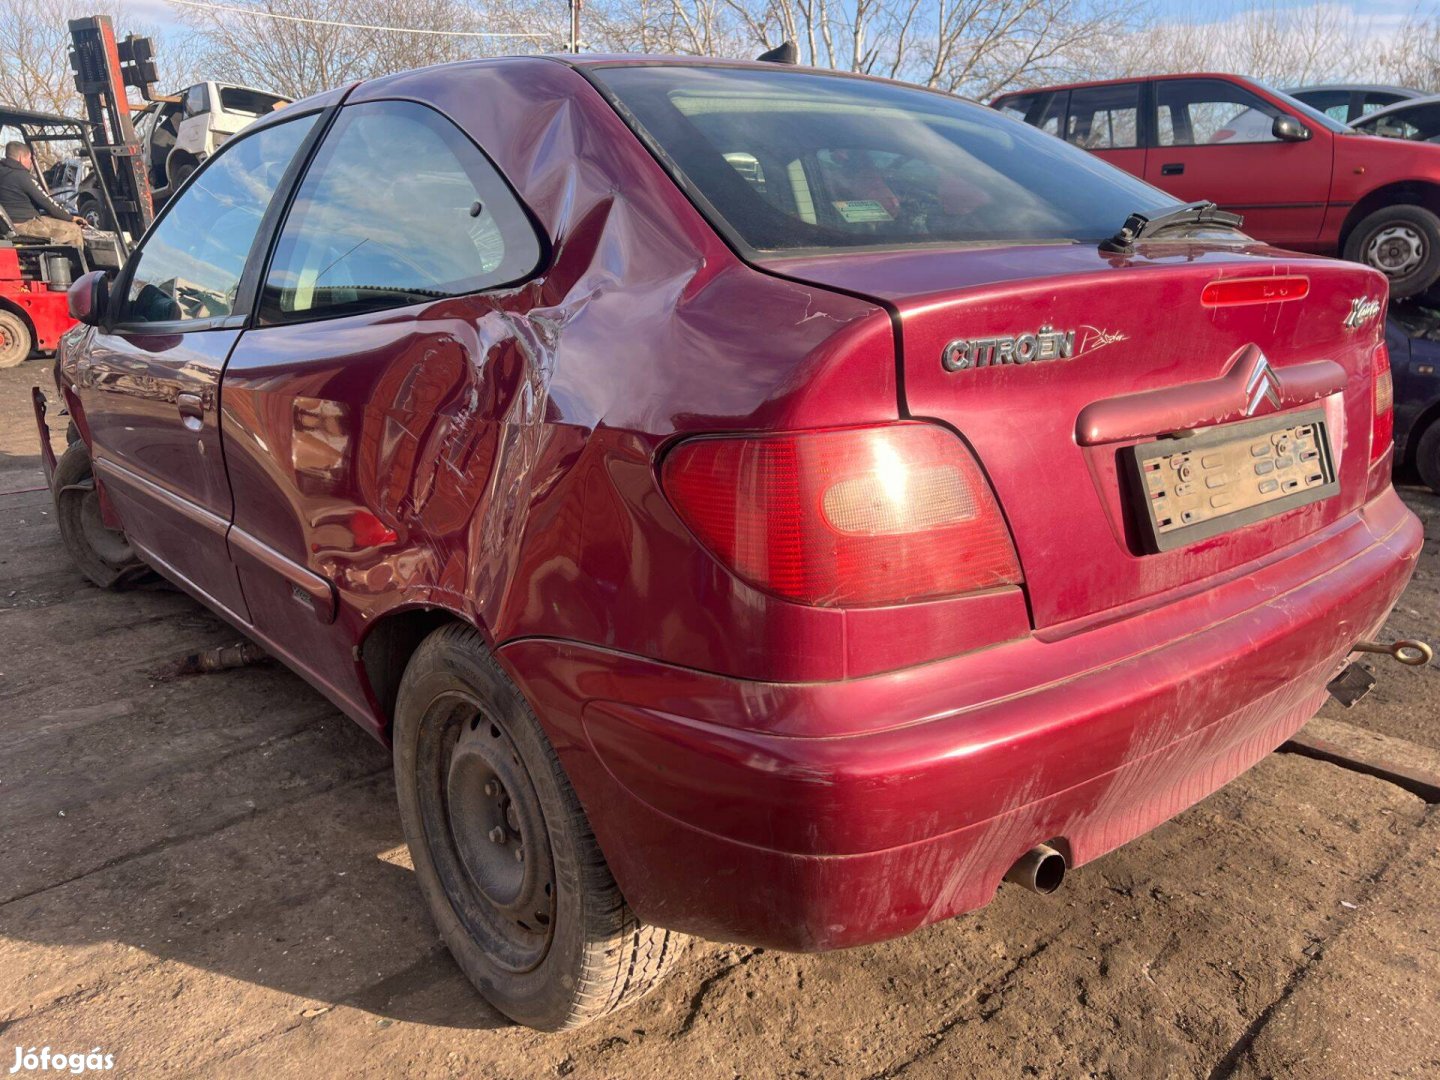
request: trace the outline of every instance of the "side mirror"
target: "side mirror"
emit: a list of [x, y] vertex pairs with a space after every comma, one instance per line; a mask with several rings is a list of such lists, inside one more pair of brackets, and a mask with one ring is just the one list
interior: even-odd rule
[[99, 326], [108, 310], [110, 295], [110, 277], [106, 271], [91, 271], [81, 276], [72, 283], [67, 292], [68, 313], [84, 325]]
[[1272, 127], [1272, 134], [1278, 141], [1295, 142], [1305, 141], [1311, 138], [1312, 134], [1310, 130], [1294, 117], [1287, 115], [1280, 115], [1275, 118]]

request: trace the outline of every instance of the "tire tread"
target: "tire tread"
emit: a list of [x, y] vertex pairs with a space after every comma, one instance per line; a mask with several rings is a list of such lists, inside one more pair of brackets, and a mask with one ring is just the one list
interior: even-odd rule
[[567, 1012], [544, 1025], [547, 1030], [572, 1030], [627, 1006], [650, 992], [673, 966], [681, 951], [684, 935], [642, 923], [625, 901], [609, 869], [583, 809], [554, 748], [527, 699], [515, 689], [478, 629], [457, 621], [434, 630], [418, 648], [407, 671], [440, 660], [453, 649], [467, 653], [484, 667], [489, 676], [511, 688], [524, 722], [533, 726], [563, 804], [560, 808], [575, 839], [579, 860], [574, 873], [586, 898], [580, 962]]

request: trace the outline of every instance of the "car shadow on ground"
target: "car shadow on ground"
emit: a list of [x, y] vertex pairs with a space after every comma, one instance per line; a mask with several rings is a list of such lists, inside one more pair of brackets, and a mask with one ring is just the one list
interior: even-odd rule
[[0, 494], [7, 494], [25, 490], [44, 487], [44, 477], [42, 460], [39, 454], [17, 454], [0, 450]]
[[[170, 657], [238, 639], [238, 633], [182, 593], [148, 587], [113, 593], [86, 587], [5, 615], [0, 707], [8, 747], [0, 767], [0, 963], [21, 990], [0, 1013], [0, 1031], [69, 979], [93, 979], [98, 953], [114, 982], [174, 979], [172, 961], [302, 1000], [295, 1003], [237, 986], [237, 995], [286, 1012], [345, 1005], [394, 1020], [469, 1029], [510, 1026], [472, 989], [440, 941], [415, 883], [396, 812], [388, 751], [278, 662], [169, 680], [156, 677]], [[61, 684], [50, 670], [36, 672], [52, 649], [32, 640], [37, 627], [81, 660]], [[56, 539], [51, 581], [70, 574]]]

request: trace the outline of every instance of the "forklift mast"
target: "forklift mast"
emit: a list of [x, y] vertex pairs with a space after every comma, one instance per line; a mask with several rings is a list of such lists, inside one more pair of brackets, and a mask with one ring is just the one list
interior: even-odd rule
[[131, 120], [127, 86], [135, 86], [148, 101], [156, 75], [151, 39], [131, 36], [117, 43], [111, 18], [101, 15], [70, 20], [68, 24], [72, 42], [70, 57], [76, 88], [83, 98], [91, 133], [95, 163], [113, 206], [117, 228], [137, 241], [153, 219], [153, 201], [144, 151]]

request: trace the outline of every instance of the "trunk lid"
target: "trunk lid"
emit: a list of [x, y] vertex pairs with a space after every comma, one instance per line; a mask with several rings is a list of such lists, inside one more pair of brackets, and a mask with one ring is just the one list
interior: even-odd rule
[[[943, 422], [960, 432], [978, 456], [1012, 529], [1036, 629], [1128, 613], [1295, 544], [1360, 506], [1367, 490], [1373, 406], [1372, 363], [1383, 338], [1384, 278], [1358, 265], [1285, 253], [1170, 242], [1121, 257], [1087, 245], [1042, 245], [830, 255], [769, 261], [765, 268], [791, 278], [876, 299], [890, 306], [897, 324], [902, 414]], [[1339, 490], [1317, 501], [1247, 523], [1228, 523], [1223, 532], [1155, 552], [1141, 486], [1127, 448], [1247, 420], [1247, 407], [1256, 420], [1323, 411]], [[1216, 280], [1306, 278], [1307, 296], [1219, 307], [1202, 304], [1202, 291]], [[1234, 466], [1239, 482], [1254, 483], [1248, 463]], [[1256, 371], [1262, 353], [1278, 380]], [[1358, 300], [1364, 318], [1350, 317]]]

